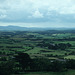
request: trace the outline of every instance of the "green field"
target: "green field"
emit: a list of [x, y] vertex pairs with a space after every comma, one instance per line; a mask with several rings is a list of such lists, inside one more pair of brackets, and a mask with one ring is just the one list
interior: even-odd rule
[[66, 72], [33, 72], [35, 73], [32, 72], [24, 74], [14, 74], [17, 75], [75, 75], [75, 70], [70, 70]]
[[75, 55], [69, 55], [63, 58], [70, 59], [75, 59]]

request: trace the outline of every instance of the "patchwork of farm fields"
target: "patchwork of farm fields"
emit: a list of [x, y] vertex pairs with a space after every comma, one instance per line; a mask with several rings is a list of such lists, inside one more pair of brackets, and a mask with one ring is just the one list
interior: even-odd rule
[[75, 33], [70, 30], [69, 32], [65, 31], [59, 31], [61, 30], [57, 31], [52, 31], [52, 30], [50, 31], [42, 31], [38, 32], [40, 31], [34, 32], [21, 31], [17, 32], [18, 31], [10, 32], [0, 32], [0, 53], [4, 55], [13, 55], [19, 52], [23, 52], [27, 53], [31, 56], [35, 55], [33, 54], [38, 54], [35, 56], [33, 57], [39, 57], [37, 56], [43, 57], [40, 55], [44, 55], [44, 57], [48, 57], [59, 58], [59, 57], [67, 59], [74, 59], [75, 53]]
[[[14, 71], [13, 72], [15, 72], [11, 74], [15, 75], [75, 75], [75, 31], [73, 30], [46, 30], [42, 31], [6, 31], [6, 32], [4, 31], [0, 31], [0, 70], [5, 70], [6, 73], [11, 73], [8, 70], [9, 68], [11, 72], [13, 71], [11, 70], [16, 70]], [[0, 71], [1, 72], [5, 75], [4, 72]], [[25, 71], [30, 71], [28, 72]], [[70, 69], [72, 70], [69, 70]], [[20, 73], [21, 71], [21, 74]]]

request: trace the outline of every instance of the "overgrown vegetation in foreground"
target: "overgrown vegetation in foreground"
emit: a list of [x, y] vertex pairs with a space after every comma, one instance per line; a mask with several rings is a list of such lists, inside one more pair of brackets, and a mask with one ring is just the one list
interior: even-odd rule
[[56, 60], [52, 61], [46, 58], [41, 58], [31, 59], [27, 53], [19, 53], [18, 55], [14, 56], [14, 59], [10, 60], [3, 62], [5, 61], [0, 62], [0, 74], [3, 75], [7, 75], [16, 74], [28, 72], [64, 72], [69, 70], [70, 69], [74, 70], [75, 68], [75, 60], [71, 59], [67, 59], [64, 61], [58, 61]]
[[25, 72], [34, 72], [47, 71], [51, 72], [49, 71], [57, 72], [68, 71], [70, 69], [75, 69], [75, 30], [63, 30], [65, 31], [57, 30], [49, 30], [45, 31], [39, 31], [35, 32], [31, 31], [33, 32], [25, 31], [20, 31], [4, 32], [0, 32], [0, 75], [10, 75], [14, 73], [15, 74]]

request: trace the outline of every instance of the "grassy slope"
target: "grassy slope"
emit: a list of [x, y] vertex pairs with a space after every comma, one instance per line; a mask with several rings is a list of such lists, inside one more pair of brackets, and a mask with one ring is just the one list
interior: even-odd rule
[[24, 74], [14, 74], [17, 75], [75, 75], [75, 70], [70, 70], [66, 72], [32, 72]]

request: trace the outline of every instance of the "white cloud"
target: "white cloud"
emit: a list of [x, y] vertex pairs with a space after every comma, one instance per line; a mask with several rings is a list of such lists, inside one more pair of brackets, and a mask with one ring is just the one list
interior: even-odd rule
[[[7, 0], [2, 0], [4, 1], [1, 0], [0, 5], [0, 7], [4, 8], [2, 7], [7, 8], [8, 8], [9, 12], [11, 10], [16, 11], [14, 10], [18, 11], [17, 10], [21, 10], [30, 11], [35, 9], [44, 10], [44, 11], [47, 10], [58, 10], [58, 12], [64, 11], [66, 14], [65, 10], [67, 9], [67, 11], [71, 12], [69, 11], [71, 10], [68, 10], [71, 8], [73, 9], [71, 11], [75, 11], [73, 10], [74, 8], [75, 10], [74, 1], [75, 0], [9, 0], [11, 1]], [[20, 11], [20, 12], [21, 12], [22, 11]]]
[[42, 13], [37, 9], [36, 11], [33, 11], [31, 16], [28, 17], [30, 18], [43, 18], [44, 17]]
[[7, 17], [7, 15], [0, 15], [0, 19], [3, 19]]
[[75, 4], [74, 6], [68, 7], [63, 7], [60, 12], [60, 14], [75, 14]]

